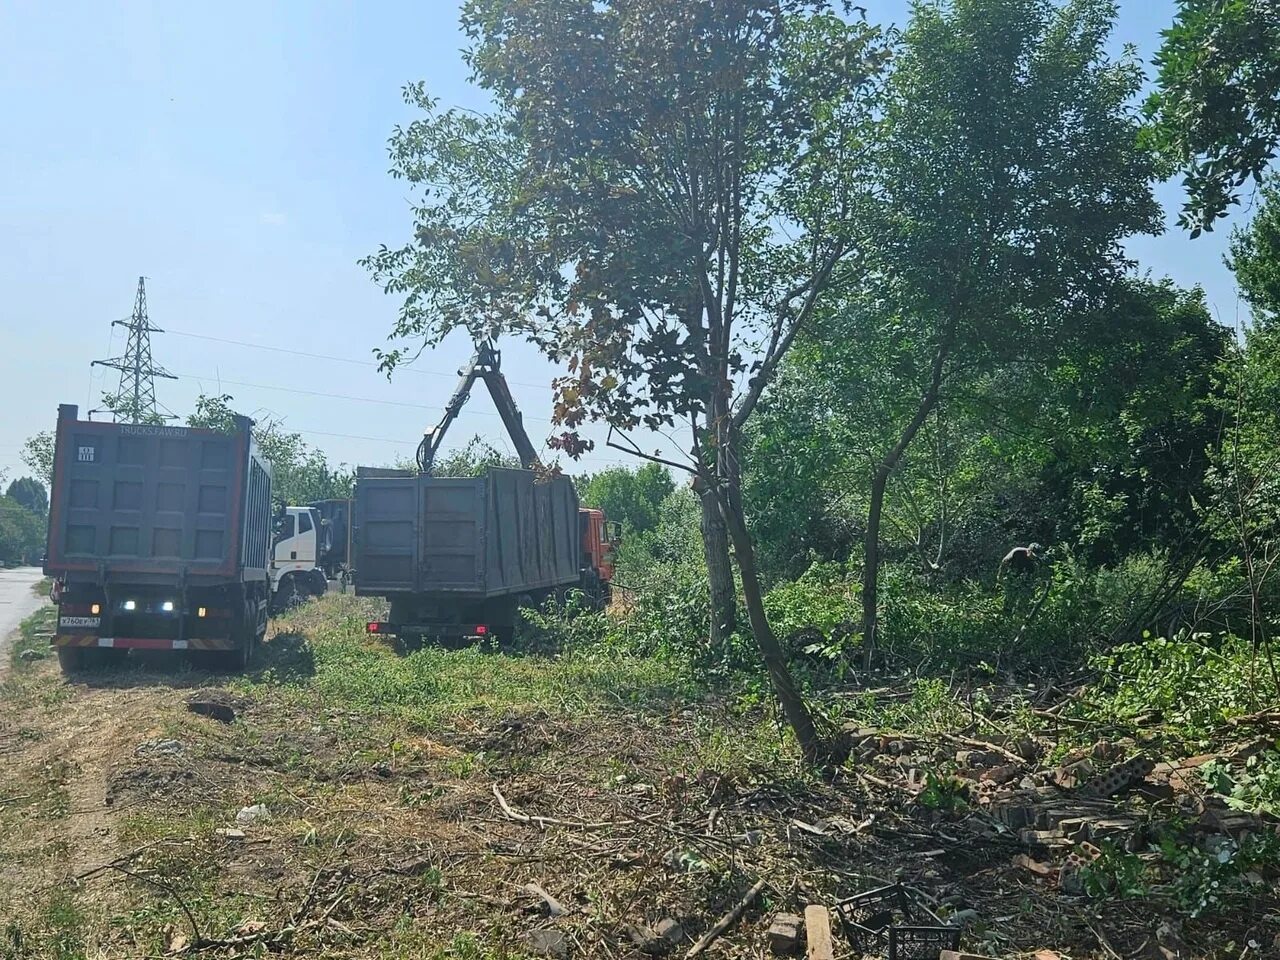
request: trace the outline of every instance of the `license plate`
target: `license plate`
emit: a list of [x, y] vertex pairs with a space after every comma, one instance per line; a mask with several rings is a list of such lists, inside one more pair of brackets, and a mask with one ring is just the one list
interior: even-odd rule
[[59, 617], [58, 623], [60, 627], [77, 627], [86, 628], [90, 627], [95, 628], [100, 626], [100, 617], [69, 617]]

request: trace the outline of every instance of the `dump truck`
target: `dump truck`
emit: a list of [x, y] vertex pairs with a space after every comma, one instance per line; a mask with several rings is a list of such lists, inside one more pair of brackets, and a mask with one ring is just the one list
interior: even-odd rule
[[271, 588], [272, 480], [270, 464], [259, 454], [248, 418], [236, 417], [232, 433], [178, 426], [80, 421], [76, 405], [60, 406], [55, 447], [45, 573], [53, 579], [58, 619], [52, 642], [64, 671], [103, 666], [126, 655], [130, 649], [182, 651], [217, 669], [244, 668], [266, 629]]
[[317, 562], [329, 580], [344, 580], [349, 570], [351, 547], [351, 516], [352, 502], [351, 498], [333, 498], [310, 502], [309, 507], [317, 512], [320, 522]]
[[327, 591], [328, 579], [319, 561], [324, 533], [320, 512], [311, 506], [295, 506], [278, 504], [273, 522], [273, 541], [270, 573], [272, 613], [283, 612], [312, 597], [324, 596]]
[[[418, 452], [418, 471], [358, 468], [352, 512], [350, 558], [356, 595], [384, 597], [391, 602], [388, 619], [366, 624], [369, 633], [394, 635], [410, 646], [424, 640], [511, 639], [519, 609], [577, 588], [591, 605], [602, 606], [609, 600], [618, 525], [609, 523], [601, 511], [581, 508], [571, 479], [544, 471], [500, 370], [500, 353], [486, 343], [460, 374], [462, 378], [439, 423], [426, 434]], [[457, 416], [477, 378], [485, 382], [525, 469], [491, 468], [483, 477], [434, 477], [433, 464], [447, 428]]]

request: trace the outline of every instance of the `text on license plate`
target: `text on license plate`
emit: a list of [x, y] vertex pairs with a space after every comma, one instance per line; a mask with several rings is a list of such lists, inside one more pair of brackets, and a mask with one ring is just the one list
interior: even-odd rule
[[98, 627], [100, 624], [101, 617], [83, 617], [68, 616], [64, 617], [59, 617], [58, 623], [60, 627]]

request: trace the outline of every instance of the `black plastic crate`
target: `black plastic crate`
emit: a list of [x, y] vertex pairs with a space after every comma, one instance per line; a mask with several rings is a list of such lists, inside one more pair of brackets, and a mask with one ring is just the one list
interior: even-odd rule
[[937, 960], [943, 949], [959, 950], [960, 928], [944, 925], [934, 913], [920, 903], [900, 884], [893, 884], [856, 895], [837, 904], [836, 912], [845, 933], [858, 949], [864, 952], [882, 951], [889, 960]]
[[901, 925], [888, 927], [888, 960], [938, 960], [942, 950], [951, 950], [958, 951], [960, 947], [960, 931], [958, 927], [942, 925], [930, 926]]

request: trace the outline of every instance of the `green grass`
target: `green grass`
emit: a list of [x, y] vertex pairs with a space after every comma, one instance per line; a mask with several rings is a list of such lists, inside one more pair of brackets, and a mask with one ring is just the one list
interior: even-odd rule
[[19, 625], [19, 636], [10, 651], [10, 664], [15, 670], [30, 667], [21, 657], [25, 651], [34, 651], [42, 655], [42, 659], [52, 656], [48, 636], [55, 629], [57, 613], [56, 608], [51, 605], [39, 608]]
[[[376, 611], [368, 603], [349, 596], [332, 596], [313, 602], [278, 621], [278, 635], [266, 647], [264, 668], [236, 684], [245, 694], [271, 695], [312, 707], [318, 699], [328, 708], [384, 715], [426, 730], [462, 713], [506, 713], [541, 709], [565, 715], [612, 709], [667, 711], [700, 693], [673, 669], [657, 661], [604, 652], [570, 652], [555, 656], [505, 655], [480, 647], [449, 650], [429, 647], [406, 656], [395, 653], [384, 641], [365, 639], [364, 624]], [[288, 648], [285, 657], [278, 657], [275, 650]]]

